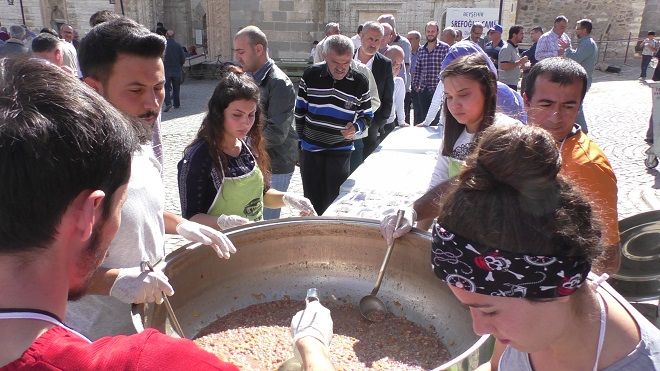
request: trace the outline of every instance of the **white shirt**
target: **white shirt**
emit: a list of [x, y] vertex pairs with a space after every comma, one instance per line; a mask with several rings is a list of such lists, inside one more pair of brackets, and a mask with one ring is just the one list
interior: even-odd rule
[[354, 49], [357, 50], [361, 45], [361, 39], [360, 35], [357, 35], [357, 34], [352, 37], [351, 36], [352, 43], [353, 41]]
[[[118, 231], [109, 248], [107, 256], [101, 265], [102, 268], [126, 268], [139, 266], [142, 259], [142, 250], [148, 256], [150, 263], [154, 265], [165, 256], [164, 245], [165, 228], [163, 219], [164, 205], [164, 188], [161, 177], [161, 167], [154, 155], [150, 144], [141, 145], [141, 151], [135, 152], [133, 156], [126, 200], [121, 212], [122, 221]], [[135, 333], [130, 316], [131, 305], [124, 303], [113, 297], [100, 295], [87, 295], [77, 301], [68, 303], [65, 323], [91, 340], [110, 335]]]
[[405, 126], [405, 116], [404, 103], [406, 91], [405, 83], [403, 79], [398, 76], [394, 76], [394, 86], [393, 101], [392, 110], [390, 115], [387, 121], [388, 124], [394, 122], [398, 117], [398, 126]]
[[[368, 63], [364, 63], [370, 71], [371, 70], [372, 70], [373, 61], [375, 56], [375, 54], [366, 62]], [[360, 62], [360, 60], [358, 56], [359, 54], [359, 48], [355, 53], [353, 59], [359, 62]]]

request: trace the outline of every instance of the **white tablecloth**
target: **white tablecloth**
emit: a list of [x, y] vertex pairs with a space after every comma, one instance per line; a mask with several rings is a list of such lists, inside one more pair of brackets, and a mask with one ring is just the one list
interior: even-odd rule
[[323, 215], [330, 216], [343, 216], [381, 219], [385, 215], [395, 212], [400, 208], [410, 206], [413, 202], [427, 191], [441, 142], [441, 138], [436, 129], [411, 127], [398, 129], [391, 133], [381, 145], [341, 186], [339, 195]]

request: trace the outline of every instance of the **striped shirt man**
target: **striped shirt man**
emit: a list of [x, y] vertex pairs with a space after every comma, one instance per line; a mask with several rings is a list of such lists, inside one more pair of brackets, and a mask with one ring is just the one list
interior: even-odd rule
[[353, 122], [356, 127], [356, 135], [365, 130], [367, 125], [374, 116], [371, 108], [368, 78], [352, 68], [342, 80], [335, 80], [328, 70], [326, 62], [306, 68], [300, 83], [295, 108], [295, 116], [296, 130], [300, 139], [301, 148], [306, 151], [314, 152], [331, 150], [336, 151], [349, 151], [353, 149], [352, 140], [345, 139], [341, 132], [348, 122]]

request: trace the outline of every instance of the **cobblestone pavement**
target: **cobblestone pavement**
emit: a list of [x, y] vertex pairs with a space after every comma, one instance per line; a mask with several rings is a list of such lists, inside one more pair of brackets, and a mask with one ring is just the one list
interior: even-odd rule
[[[604, 73], [599, 71], [594, 71], [594, 82], [586, 98], [584, 108], [592, 138], [602, 147], [612, 164], [618, 179], [619, 193], [619, 217], [623, 218], [648, 210], [660, 209], [660, 174], [657, 169], [647, 170], [644, 164], [645, 150], [649, 147], [643, 142], [651, 110], [651, 89], [643, 83], [637, 80], [638, 67], [623, 66], [623, 71], [619, 74]], [[165, 168], [166, 210], [180, 213], [176, 166], [186, 145], [192, 141], [204, 116], [207, 102], [215, 86], [215, 81], [207, 80], [188, 80], [182, 86], [182, 95], [181, 108], [164, 113], [162, 117], [163, 139], [165, 151]], [[299, 173], [296, 169], [289, 191], [302, 194], [302, 186]], [[170, 236], [165, 246], [168, 252], [184, 244], [183, 240], [178, 237]], [[290, 216], [290, 211], [284, 208], [282, 216]]]

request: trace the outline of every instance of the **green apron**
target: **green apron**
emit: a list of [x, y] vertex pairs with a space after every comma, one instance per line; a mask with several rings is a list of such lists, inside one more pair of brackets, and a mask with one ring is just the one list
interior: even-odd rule
[[[237, 215], [248, 219], [252, 221], [258, 221], [262, 219], [263, 211], [263, 196], [264, 192], [263, 175], [257, 164], [255, 158], [255, 166], [249, 173], [236, 177], [226, 177], [222, 168], [223, 181], [207, 214], [215, 216], [226, 215]], [[254, 157], [245, 142], [241, 141], [252, 157]]]
[[465, 161], [455, 159], [450, 157], [448, 162], [448, 179], [450, 179], [456, 177], [460, 172], [464, 166], [465, 165]]

